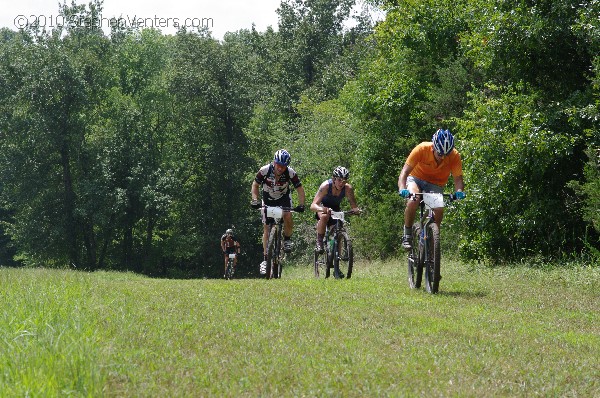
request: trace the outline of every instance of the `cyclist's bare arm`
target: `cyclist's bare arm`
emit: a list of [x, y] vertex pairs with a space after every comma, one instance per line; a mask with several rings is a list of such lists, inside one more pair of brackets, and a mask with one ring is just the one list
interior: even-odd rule
[[398, 182], [398, 188], [399, 190], [404, 189], [406, 189], [406, 182], [408, 177], [410, 173], [413, 169], [414, 167], [409, 165], [405, 163], [399, 177]]
[[463, 191], [464, 189], [464, 183], [463, 176], [461, 175], [459, 176], [453, 176], [454, 182], [455, 191]]
[[259, 183], [254, 180], [252, 184], [251, 191], [251, 197], [253, 201], [258, 201], [259, 199]]
[[359, 209], [355, 198], [354, 191], [353, 187], [349, 184], [346, 184], [346, 194], [351, 207], [352, 212], [357, 214], [360, 213], [360, 209]]
[[297, 188], [296, 189], [298, 196], [299, 205], [304, 206], [305, 204], [305, 191], [303, 186], [300, 186]]
[[318, 212], [325, 212], [326, 208], [323, 206], [321, 204], [323, 198], [326, 194], [328, 190], [328, 182], [326, 181], [321, 184], [310, 206], [311, 211]]

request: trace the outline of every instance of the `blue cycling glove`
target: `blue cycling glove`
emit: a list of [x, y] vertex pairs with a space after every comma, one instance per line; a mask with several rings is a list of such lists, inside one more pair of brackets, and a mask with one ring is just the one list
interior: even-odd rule
[[456, 191], [454, 195], [455, 195], [456, 199], [461, 200], [465, 198], [465, 193], [461, 191]]
[[410, 194], [411, 193], [407, 190], [409, 189], [400, 189], [399, 191], [399, 195], [404, 198], [408, 198]]

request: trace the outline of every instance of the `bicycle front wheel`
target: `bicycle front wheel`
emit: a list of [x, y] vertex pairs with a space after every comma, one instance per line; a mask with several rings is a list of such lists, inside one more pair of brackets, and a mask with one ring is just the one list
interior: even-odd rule
[[282, 232], [281, 226], [279, 226], [276, 235], [277, 235], [275, 243], [275, 250], [273, 260], [273, 278], [277, 278], [277, 279], [281, 278], [282, 272], [282, 260], [281, 256], [282, 246]]
[[413, 225], [412, 234], [412, 240], [411, 245], [412, 247], [408, 254], [408, 280], [410, 288], [415, 289], [420, 288], [422, 280], [423, 268], [423, 264], [422, 259], [420, 254], [419, 245], [421, 230], [419, 226]]
[[334, 255], [335, 257], [334, 245], [330, 245], [328, 239], [326, 244], [325, 255], [325, 262], [326, 260], [325, 269], [325, 278], [329, 278], [331, 273], [331, 271], [334, 266]]
[[353, 254], [352, 243], [346, 232], [342, 232], [337, 235], [334, 250], [334, 256], [333, 260], [334, 264], [334, 276], [336, 279], [351, 278], [353, 267]]
[[440, 272], [441, 253], [440, 242], [440, 236], [439, 227], [433, 222], [427, 225], [427, 241], [425, 246], [426, 250], [424, 254], [425, 281], [427, 292], [434, 294], [438, 292], [440, 279], [441, 279]]
[[267, 246], [266, 271], [266, 278], [270, 279], [277, 276], [273, 276], [274, 272], [277, 267], [277, 258], [276, 260], [277, 252], [277, 248], [278, 232], [276, 226], [271, 226], [269, 234]]
[[327, 264], [327, 256], [326, 252], [319, 254], [316, 249], [314, 252], [314, 275], [317, 279], [318, 278], [325, 275], [326, 268]]
[[226, 273], [225, 274], [225, 278], [228, 280], [232, 279], [233, 277], [234, 272], [233, 261], [232, 259], [229, 259], [227, 265]]

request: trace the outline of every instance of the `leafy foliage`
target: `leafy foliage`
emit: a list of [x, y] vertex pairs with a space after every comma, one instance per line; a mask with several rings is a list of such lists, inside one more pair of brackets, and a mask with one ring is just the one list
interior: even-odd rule
[[583, 231], [577, 228], [577, 209], [568, 207], [573, 195], [564, 188], [570, 175], [564, 171], [576, 149], [577, 139], [553, 129], [547, 113], [536, 110], [536, 96], [525, 92], [523, 86], [505, 90], [489, 86], [487, 92], [478, 95], [474, 94], [471, 103], [472, 108], [457, 124], [458, 129], [466, 133], [461, 143], [466, 177], [470, 184], [469, 193], [470, 199], [459, 207], [463, 226], [464, 240], [461, 248], [466, 256], [471, 258], [490, 257], [494, 259], [509, 259], [542, 253], [559, 254], [563, 251], [570, 252], [576, 243], [571, 234]]
[[[166, 36], [158, 31], [115, 28], [108, 37], [98, 26], [64, 26], [49, 32], [33, 27], [25, 31], [0, 30], [0, 226], [0, 261], [32, 265], [67, 266], [89, 269], [125, 269], [152, 275], [174, 276], [219, 275], [222, 262], [218, 239], [225, 229], [234, 226], [250, 263], [261, 258], [260, 221], [247, 205], [251, 181], [258, 167], [268, 162], [276, 148], [288, 148], [307, 192], [307, 203], [336, 164], [349, 167], [359, 204], [366, 212], [351, 223], [358, 254], [369, 258], [397, 256], [404, 202], [396, 195], [398, 174], [413, 146], [428, 139], [439, 126], [453, 129], [462, 158], [468, 198], [446, 214], [444, 225], [445, 248], [458, 247], [460, 256], [467, 260], [517, 261], [527, 256], [562, 258], [586, 248], [598, 252], [598, 149], [600, 145], [599, 89], [600, 2], [592, 0], [576, 4], [565, 0], [527, 1], [372, 0], [387, 13], [375, 28], [364, 13], [357, 18], [358, 24], [350, 30], [343, 25], [351, 16], [354, 0], [283, 0], [279, 8], [279, 29], [257, 32], [254, 28], [226, 34], [219, 42], [206, 30]], [[296, 218], [299, 253], [314, 240], [314, 217], [307, 213]], [[95, 0], [87, 5], [60, 5], [62, 14], [92, 19], [102, 11], [102, 2]]]

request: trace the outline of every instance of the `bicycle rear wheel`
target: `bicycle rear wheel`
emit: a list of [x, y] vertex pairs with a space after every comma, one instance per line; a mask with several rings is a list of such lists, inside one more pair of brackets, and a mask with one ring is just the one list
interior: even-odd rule
[[412, 234], [412, 240], [411, 244], [412, 248], [408, 254], [408, 280], [410, 288], [415, 289], [420, 288], [422, 280], [423, 268], [423, 264], [419, 248], [419, 243], [421, 230], [419, 226], [413, 225]]
[[274, 271], [277, 266], [276, 252], [278, 230], [275, 226], [271, 226], [269, 233], [268, 241], [267, 245], [266, 272], [266, 278], [269, 279], [273, 278]]
[[425, 278], [426, 289], [428, 293], [434, 294], [438, 292], [440, 279], [441, 279], [440, 272], [441, 251], [440, 244], [440, 235], [438, 226], [433, 222], [427, 225], [427, 240], [426, 245], [427, 251], [424, 256]]

